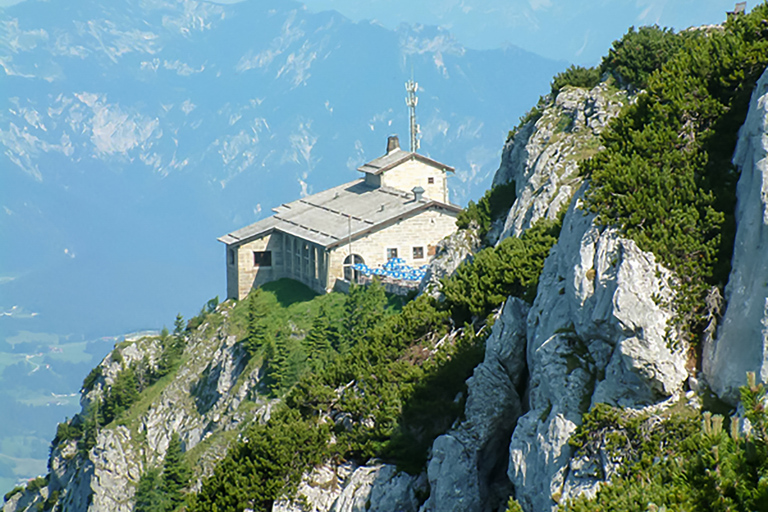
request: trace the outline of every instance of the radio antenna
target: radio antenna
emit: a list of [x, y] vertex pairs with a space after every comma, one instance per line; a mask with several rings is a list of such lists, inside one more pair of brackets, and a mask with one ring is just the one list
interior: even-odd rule
[[408, 94], [406, 98], [406, 104], [409, 109], [410, 133], [410, 151], [414, 152], [418, 151], [420, 145], [418, 136], [420, 129], [419, 125], [416, 122], [416, 115], [415, 111], [418, 100], [416, 93], [418, 90], [418, 83], [414, 82], [413, 77], [404, 85]]

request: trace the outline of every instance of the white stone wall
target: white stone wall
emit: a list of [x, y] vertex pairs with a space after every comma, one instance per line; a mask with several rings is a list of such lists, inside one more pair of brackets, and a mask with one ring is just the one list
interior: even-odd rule
[[[407, 264], [416, 267], [427, 264], [438, 242], [447, 236], [456, 231], [456, 214], [440, 208], [434, 207], [413, 217], [398, 221], [378, 231], [369, 234], [361, 238], [352, 240], [351, 248], [346, 244], [333, 249], [330, 254], [329, 275], [327, 289], [332, 289], [336, 279], [343, 278], [343, 261], [350, 253], [360, 255], [364, 260], [365, 264], [372, 268], [381, 265], [387, 262], [387, 248], [394, 248], [398, 249], [398, 257], [403, 258]], [[413, 247], [423, 247], [423, 258], [416, 261], [413, 257]]]
[[[415, 159], [411, 159], [390, 170], [384, 172], [381, 176], [381, 185], [390, 187], [409, 192], [416, 186], [420, 186], [425, 190], [424, 197], [447, 203], [448, 199], [447, 179], [446, 174], [443, 170], [426, 164]], [[428, 183], [430, 177], [433, 179], [433, 184]]]
[[[228, 297], [242, 299], [247, 296], [251, 289], [265, 283], [282, 277], [282, 254], [281, 245], [283, 236], [279, 233], [271, 233], [236, 247], [229, 246], [228, 249], [235, 251], [235, 264], [231, 263], [229, 254], [227, 254], [227, 269], [228, 283], [227, 287]], [[271, 266], [267, 267], [262, 266], [258, 267], [254, 265], [254, 251], [272, 251]]]

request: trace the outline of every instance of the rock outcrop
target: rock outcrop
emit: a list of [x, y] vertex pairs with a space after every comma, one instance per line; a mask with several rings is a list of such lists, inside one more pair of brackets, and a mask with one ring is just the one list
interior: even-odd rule
[[630, 100], [625, 92], [603, 83], [590, 90], [568, 86], [562, 89], [551, 104], [545, 106], [541, 115], [535, 122], [529, 122], [521, 127], [515, 136], [505, 144], [500, 167], [494, 177], [493, 186], [515, 181], [517, 198], [508, 215], [499, 238], [518, 236], [540, 218], [555, 219], [560, 211], [567, 206], [581, 181], [578, 171], [579, 162], [593, 155], [600, 149], [599, 134]]
[[336, 466], [324, 465], [316, 468], [304, 477], [295, 496], [289, 499], [280, 500], [274, 504], [271, 512], [417, 512], [421, 495], [427, 494], [427, 484], [424, 475], [415, 477], [399, 471], [392, 465], [384, 464], [374, 464], [357, 467], [350, 464]]
[[594, 216], [581, 211], [581, 193], [574, 201], [566, 214], [560, 237], [546, 261], [539, 283], [538, 293], [527, 319], [527, 360], [529, 374], [529, 412], [519, 419], [511, 440], [508, 476], [515, 487], [515, 496], [527, 511], [548, 511], [560, 500], [594, 488], [600, 479], [571, 466], [571, 450], [568, 440], [591, 405], [600, 402], [623, 407], [640, 408], [654, 405], [678, 394], [688, 378], [686, 348], [682, 341], [668, 338], [667, 324], [674, 312], [667, 305], [673, 296], [671, 273], [656, 262], [654, 256], [640, 250], [633, 241], [621, 238], [616, 230], [595, 225]]
[[746, 121], [741, 129], [733, 162], [742, 171], [737, 187], [736, 234], [731, 272], [725, 295], [727, 307], [715, 339], [707, 342], [704, 347], [703, 372], [711, 388], [723, 399], [734, 405], [739, 400], [738, 387], [744, 385], [746, 372], [754, 372], [761, 382], [768, 383], [768, 68], [759, 80], [753, 93]]
[[438, 244], [435, 256], [430, 262], [426, 273], [419, 286], [419, 293], [426, 293], [439, 298], [440, 280], [453, 274], [460, 264], [472, 256], [480, 248], [481, 242], [474, 230], [469, 229], [458, 231], [447, 237]]
[[[47, 485], [40, 490], [4, 504], [3, 512], [17, 512], [33, 510], [44, 502], [49, 493], [59, 492], [58, 502], [64, 511], [92, 511], [131, 512], [136, 485], [146, 468], [161, 465], [172, 434], [177, 431], [187, 451], [208, 437], [215, 437], [201, 452], [198, 463], [201, 469], [195, 488], [226, 451], [225, 436], [215, 436], [220, 432], [239, 429], [269, 405], [257, 392], [259, 367], [247, 367], [247, 355], [225, 324], [217, 327], [205, 323], [186, 336], [184, 356], [185, 361], [131, 426], [109, 425], [98, 430], [94, 446], [84, 454], [75, 441], [65, 441], [53, 448], [50, 460], [51, 471]], [[162, 350], [157, 337], [147, 337], [120, 345], [100, 363], [100, 374], [93, 386], [82, 398], [83, 412], [76, 421], [83, 421], [90, 403], [103, 398], [106, 385], [112, 385], [120, 372], [132, 365], [144, 365], [156, 369]], [[225, 302], [216, 311], [227, 318], [233, 305]], [[247, 397], [258, 404], [255, 409], [249, 404], [247, 413], [239, 407]]]
[[510, 298], [505, 305], [487, 341], [484, 361], [475, 368], [473, 375], [468, 381], [468, 394], [465, 409], [465, 419], [458, 427], [435, 439], [428, 467], [428, 475], [431, 492], [420, 512], [480, 511], [496, 510], [512, 491], [504, 475], [504, 469], [507, 465], [506, 450], [510, 435], [522, 410], [519, 390], [525, 381], [525, 336], [528, 305], [519, 299]]

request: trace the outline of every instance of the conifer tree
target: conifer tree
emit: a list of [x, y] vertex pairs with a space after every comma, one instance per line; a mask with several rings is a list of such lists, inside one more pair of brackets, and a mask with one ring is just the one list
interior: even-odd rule
[[248, 322], [247, 327], [248, 337], [245, 346], [249, 353], [253, 355], [268, 346], [271, 340], [268, 322], [268, 312], [263, 302], [261, 289], [257, 289], [250, 294], [248, 300]]
[[305, 346], [307, 347], [308, 359], [310, 363], [315, 370], [319, 370], [323, 368], [332, 357], [332, 341], [336, 336], [335, 330], [332, 323], [331, 314], [327, 307], [323, 304], [320, 308], [318, 314], [315, 318], [311, 329], [304, 340]]
[[369, 286], [358, 286], [352, 285], [345, 303], [345, 315], [342, 323], [343, 331], [340, 336], [338, 349], [340, 353], [344, 354], [354, 345], [370, 334], [373, 327], [377, 325], [384, 316], [387, 300], [383, 285], [375, 279]]
[[167, 504], [166, 510], [170, 511], [176, 509], [184, 500], [183, 490], [189, 485], [191, 472], [184, 459], [181, 443], [178, 433], [173, 432], [163, 463], [162, 482], [162, 489], [164, 493]]
[[151, 468], [142, 474], [136, 493], [136, 502], [134, 508], [134, 512], [165, 512], [165, 501], [164, 496], [161, 490], [161, 480], [158, 468]]
[[178, 312], [174, 322], [174, 335], [178, 337], [179, 336], [181, 335], [184, 329], [184, 321], [183, 316], [179, 313]]

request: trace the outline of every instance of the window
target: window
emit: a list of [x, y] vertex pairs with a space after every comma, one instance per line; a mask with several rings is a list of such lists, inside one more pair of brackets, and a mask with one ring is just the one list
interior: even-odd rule
[[235, 249], [231, 248], [229, 248], [227, 252], [228, 252], [228, 262], [230, 265], [234, 265], [236, 260], [236, 253]]
[[386, 250], [387, 260], [393, 259], [398, 257], [398, 252], [397, 248], [387, 248]]
[[254, 251], [254, 267], [271, 267], [271, 251]]
[[428, 256], [435, 256], [437, 248], [435, 245], [428, 245]]
[[434, 177], [428, 177], [428, 184], [434, 184]]
[[359, 264], [364, 264], [364, 261], [362, 257], [356, 254], [354, 254], [346, 257], [343, 263], [344, 273], [344, 279], [350, 282], [360, 283], [361, 273], [360, 271], [354, 269], [352, 265]]
[[414, 260], [423, 259], [424, 257], [424, 248], [425, 247], [422, 246], [418, 247], [413, 247], [413, 258]]

